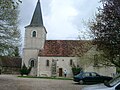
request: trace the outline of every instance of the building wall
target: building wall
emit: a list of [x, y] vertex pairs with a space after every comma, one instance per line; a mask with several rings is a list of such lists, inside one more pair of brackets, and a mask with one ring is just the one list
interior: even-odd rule
[[87, 68], [83, 71], [90, 72], [96, 72], [101, 75], [110, 76], [114, 76], [112, 75], [116, 74], [116, 67], [112, 66], [106, 66], [98, 67], [88, 66], [90, 67], [85, 67]]
[[1, 74], [20, 74], [20, 69], [22, 68], [10, 67], [2, 67], [1, 70]]
[[[28, 28], [24, 28], [26, 29], [25, 32], [25, 38], [24, 42], [25, 40], [24, 44], [24, 48], [32, 48], [35, 49], [33, 48], [37, 49], [35, 48], [39, 49], [43, 49], [46, 38], [46, 32], [44, 27], [26, 27]], [[32, 32], [34, 31], [38, 32], [36, 34], [38, 35], [36, 37], [32, 37]]]
[[[72, 77], [73, 76], [71, 68], [72, 68], [70, 64], [70, 60], [72, 60], [75, 66], [77, 66], [77, 59], [74, 57], [38, 57], [38, 71], [37, 76], [46, 76], [51, 77], [52, 75], [52, 71], [51, 73], [52, 69], [51, 71], [52, 65], [52, 61], [55, 60], [56, 62], [56, 75], [59, 76], [59, 68], [62, 68], [62, 76], [64, 76], [64, 70], [67, 70], [67, 77]], [[51, 61], [49, 62], [49, 66], [46, 66], [46, 60], [47, 60]]]
[[[59, 68], [62, 68], [63, 72], [65, 71], [63, 70], [67, 70], [67, 77], [71, 77], [73, 76], [70, 64], [70, 60], [72, 59], [75, 65], [75, 66], [80, 65], [79, 62], [78, 58], [74, 57], [38, 57], [38, 65], [37, 72], [37, 76], [42, 76], [40, 77], [45, 76], [50, 77], [52, 76], [51, 72], [52, 74], [51, 70], [52, 72], [51, 67], [52, 69], [52, 60], [56, 60], [57, 63], [56, 68], [56, 74], [59, 78]], [[96, 72], [100, 74], [100, 75], [113, 76], [114, 73], [115, 75], [116, 71], [116, 67], [112, 66], [108, 66], [94, 67], [93, 63], [88, 64], [90, 65], [82, 64], [85, 66], [82, 66], [83, 70], [83, 71], [88, 72]], [[49, 66], [46, 66], [46, 60], [47, 60], [51, 61], [49, 62]], [[63, 78], [64, 77], [64, 73], [61, 74], [63, 74]]]
[[37, 74], [37, 63], [38, 59], [37, 61], [38, 57], [38, 54], [39, 50], [35, 49], [24, 49], [24, 51], [23, 62], [21, 62], [27, 66], [25, 67], [30, 67], [30, 60], [33, 59], [35, 64], [35, 67], [32, 67], [30, 75], [32, 76], [36, 76]]
[[30, 58], [31, 59], [35, 59], [37, 63], [38, 55], [39, 50], [35, 49], [24, 49], [24, 52], [23, 63], [25, 63], [25, 64], [28, 68], [30, 64], [29, 63]]
[[89, 72], [96, 72], [102, 75], [111, 76], [113, 76], [113, 74], [116, 74], [116, 67], [114, 65], [108, 66], [104, 66], [101, 64], [100, 66], [99, 62], [101, 62], [102, 61], [103, 63], [102, 59], [104, 58], [101, 57], [97, 58], [98, 62], [98, 63], [97, 62], [98, 66], [95, 66], [94, 63], [95, 63], [94, 59], [94, 55], [98, 54], [97, 55], [99, 56], [102, 52], [100, 52], [96, 51], [96, 46], [93, 46], [89, 51], [85, 53], [83, 57], [80, 58], [80, 63], [79, 61], [80, 65], [81, 67], [82, 65], [83, 70]]

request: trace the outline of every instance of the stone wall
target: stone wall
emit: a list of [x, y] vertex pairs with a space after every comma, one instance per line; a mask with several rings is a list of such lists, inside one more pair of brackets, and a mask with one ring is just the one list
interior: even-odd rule
[[1, 70], [1, 74], [20, 74], [20, 68], [12, 67], [2, 67]]

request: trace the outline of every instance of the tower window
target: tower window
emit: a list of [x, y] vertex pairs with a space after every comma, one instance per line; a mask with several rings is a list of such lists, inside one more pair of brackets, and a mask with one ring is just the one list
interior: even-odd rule
[[32, 60], [30, 64], [31, 67], [34, 67], [34, 60]]
[[33, 31], [32, 33], [32, 37], [36, 37], [36, 31]]
[[46, 66], [49, 66], [49, 60], [46, 60]]

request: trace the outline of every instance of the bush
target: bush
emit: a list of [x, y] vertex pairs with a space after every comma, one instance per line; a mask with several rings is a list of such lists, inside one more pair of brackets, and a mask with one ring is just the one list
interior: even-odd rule
[[24, 64], [21, 69], [20, 72], [20, 73], [23, 77], [23, 75], [28, 75], [30, 73], [31, 69], [31, 67], [29, 68], [26, 67], [25, 64]]
[[82, 70], [82, 68], [78, 67], [80, 68], [76, 67], [78, 68], [74, 67], [72, 69], [73, 75], [75, 75], [79, 74]]
[[119, 73], [120, 73], [120, 68], [118, 67], [116, 67], [116, 72]]

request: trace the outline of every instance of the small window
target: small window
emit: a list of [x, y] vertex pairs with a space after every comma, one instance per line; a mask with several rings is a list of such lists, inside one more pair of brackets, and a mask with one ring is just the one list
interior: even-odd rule
[[46, 66], [49, 66], [49, 60], [46, 60]]
[[98, 54], [94, 55], [94, 66], [98, 66], [98, 55], [96, 55]]
[[71, 67], [73, 64], [73, 60], [71, 58], [70, 63]]
[[34, 67], [34, 60], [32, 60], [30, 64], [31, 67]]
[[32, 37], [36, 37], [36, 31], [33, 31], [32, 36]]

